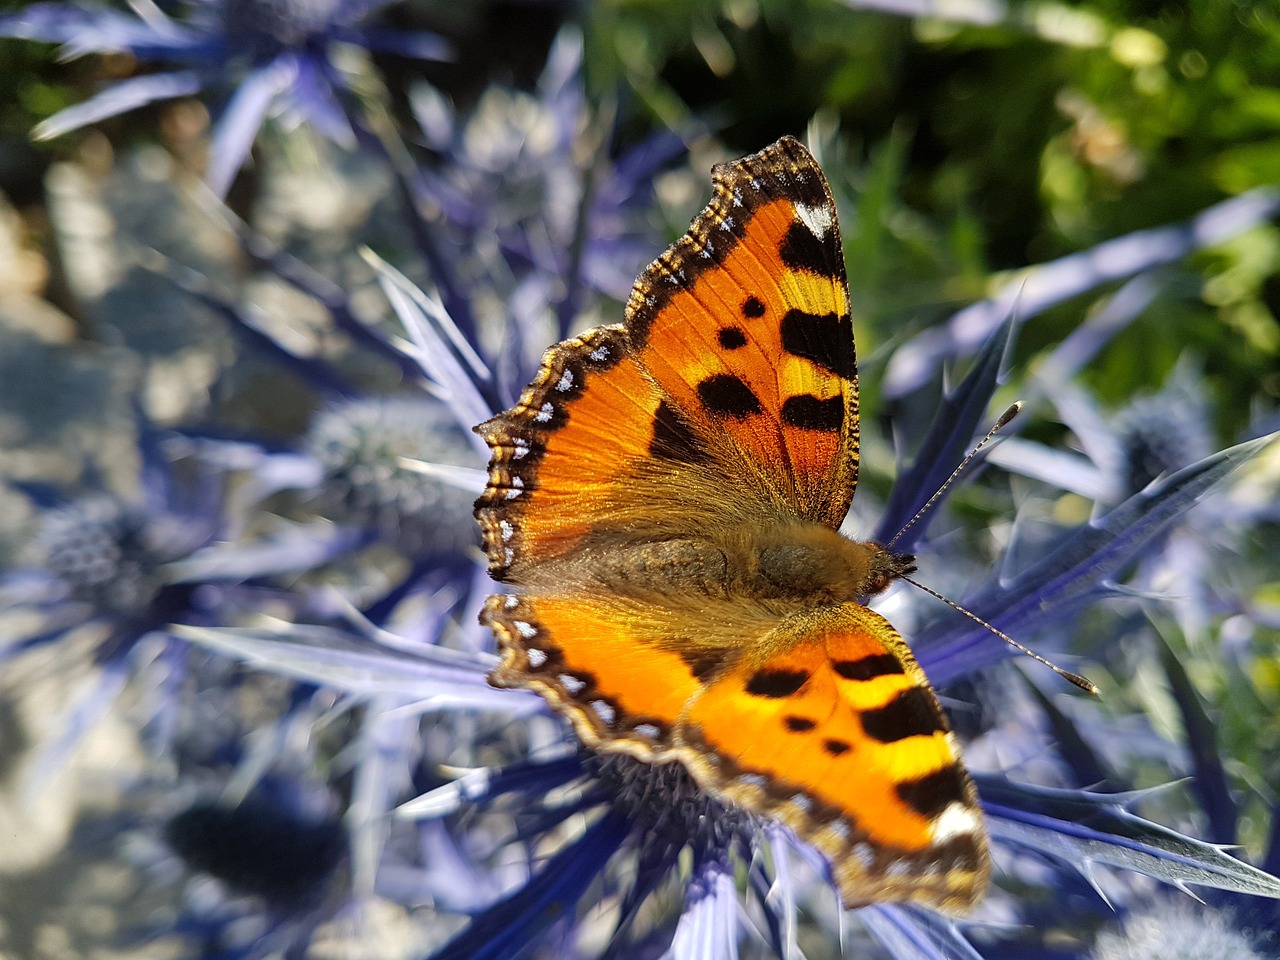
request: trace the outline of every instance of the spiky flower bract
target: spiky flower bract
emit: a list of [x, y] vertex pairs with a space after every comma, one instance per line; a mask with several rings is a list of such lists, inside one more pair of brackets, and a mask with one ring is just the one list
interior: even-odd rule
[[316, 416], [307, 434], [307, 449], [320, 466], [319, 507], [332, 520], [366, 526], [393, 541], [410, 555], [456, 554], [477, 541], [473, 523], [468, 522], [469, 492], [415, 469], [415, 464], [479, 468], [476, 453], [442, 405], [425, 397], [377, 397], [334, 405]]
[[67, 59], [92, 53], [129, 54], [143, 61], [182, 65], [182, 69], [122, 79], [85, 102], [45, 119], [34, 134], [48, 139], [153, 102], [208, 92], [220, 96], [231, 94], [216, 121], [207, 175], [209, 185], [223, 195], [247, 158], [261, 122], [273, 116], [294, 124], [304, 120], [325, 136], [352, 147], [357, 139], [343, 101], [352, 97], [349, 82], [333, 58], [336, 46], [347, 44], [419, 58], [440, 58], [448, 49], [438, 36], [381, 30], [364, 22], [372, 13], [391, 2], [372, 3], [341, 0], [302, 2], [267, 0], [197, 0], [176, 20], [154, 5], [139, 5], [130, 15], [103, 5], [49, 2], [32, 4], [0, 18], [0, 35], [57, 43]]

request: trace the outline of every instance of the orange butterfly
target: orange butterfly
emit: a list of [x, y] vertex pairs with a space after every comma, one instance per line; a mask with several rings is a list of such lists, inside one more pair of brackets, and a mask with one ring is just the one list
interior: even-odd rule
[[598, 327], [549, 349], [537, 376], [514, 407], [475, 428], [492, 448], [487, 487], [476, 506], [493, 577], [519, 590], [490, 597], [482, 617], [499, 639], [502, 661], [490, 678], [495, 685], [536, 689], [570, 722], [587, 747], [655, 763], [680, 762], [704, 791], [781, 822], [828, 857], [845, 906], [912, 900], [959, 912], [975, 905], [989, 884], [987, 839], [977, 798], [939, 703], [907, 645], [888, 622], [859, 602], [914, 569], [912, 558], [838, 535], [855, 490], [858, 462], [858, 399], [854, 342], [842, 248], [833, 198], [820, 167], [800, 143], [785, 137], [756, 155], [714, 168], [715, 197], [682, 237], [638, 277], [622, 325]]

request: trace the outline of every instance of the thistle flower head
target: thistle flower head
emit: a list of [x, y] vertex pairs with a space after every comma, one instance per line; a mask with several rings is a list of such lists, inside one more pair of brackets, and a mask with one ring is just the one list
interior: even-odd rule
[[414, 464], [476, 467], [475, 450], [440, 403], [419, 395], [362, 399], [333, 404], [316, 416], [307, 435], [307, 449], [323, 470], [317, 496], [331, 519], [368, 528], [412, 554], [456, 554], [478, 540], [469, 512], [474, 493], [416, 468]]
[[1234, 926], [1228, 911], [1213, 911], [1186, 900], [1161, 899], [1132, 911], [1118, 924], [1119, 930], [1106, 930], [1098, 936], [1091, 954], [1092, 960], [1215, 960], [1263, 960], [1273, 954], [1259, 951], [1257, 940], [1247, 932]]
[[1137, 399], [1119, 413], [1115, 423], [1115, 433], [1120, 459], [1119, 467], [1125, 488], [1130, 493], [1138, 492], [1158, 477], [1182, 468], [1208, 455], [1212, 449], [1207, 412], [1201, 384], [1187, 375], [1172, 378], [1159, 393]]
[[141, 61], [178, 65], [179, 69], [133, 77], [117, 82], [85, 102], [63, 110], [41, 123], [34, 132], [39, 139], [51, 138], [150, 103], [208, 92], [227, 99], [215, 123], [207, 180], [216, 193], [224, 194], [247, 156], [262, 122], [270, 115], [304, 119], [321, 134], [346, 146], [355, 146], [356, 136], [345, 105], [350, 91], [342, 73], [330, 59], [335, 44], [347, 44], [419, 58], [439, 59], [448, 53], [445, 44], [434, 35], [380, 30], [364, 24], [364, 18], [383, 4], [352, 0], [201, 0], [187, 8], [185, 19], [174, 19], [152, 4], [131, 15], [107, 7], [55, 2], [36, 3], [0, 18], [0, 35], [60, 43], [64, 56], [77, 57], [92, 53], [130, 53]]
[[347, 838], [340, 819], [306, 810], [282, 795], [282, 790], [261, 786], [236, 805], [212, 800], [197, 801], [170, 818], [163, 829], [168, 846], [193, 870], [209, 874], [234, 891], [256, 895], [270, 902], [290, 904], [313, 895], [335, 870], [346, 854]]
[[132, 615], [153, 600], [164, 583], [160, 568], [163, 563], [174, 558], [178, 551], [165, 549], [157, 542], [155, 518], [140, 507], [124, 503], [107, 494], [91, 496], [46, 514], [37, 539], [37, 551], [42, 557], [45, 568], [65, 584], [72, 599], [109, 614]]
[[676, 856], [684, 848], [692, 849], [696, 858], [722, 857], [734, 849], [748, 861], [758, 823], [757, 819], [736, 805], [719, 800], [699, 788], [681, 763], [652, 764], [616, 754], [592, 756], [586, 759], [586, 769], [596, 780], [599, 794], [607, 798], [611, 809], [634, 825], [640, 858], [674, 865]]
[[210, 3], [206, 0], [206, 11], [216, 16], [229, 39], [236, 41], [241, 48], [260, 57], [283, 48], [300, 48], [312, 39], [323, 38], [332, 25], [342, 22], [344, 11], [355, 6], [342, 0], [227, 0], [221, 3]]

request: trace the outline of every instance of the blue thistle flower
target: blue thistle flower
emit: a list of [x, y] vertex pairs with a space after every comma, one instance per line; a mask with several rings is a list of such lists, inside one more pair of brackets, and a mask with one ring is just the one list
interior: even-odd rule
[[[650, 257], [656, 237], [647, 216], [652, 206], [655, 173], [686, 150], [680, 138], [672, 133], [657, 134], [611, 159], [581, 134], [591, 119], [582, 73], [583, 41], [579, 31], [567, 27], [558, 35], [534, 93], [491, 87], [464, 120], [457, 117], [445, 99], [429, 86], [415, 89], [411, 101], [429, 147], [441, 155], [441, 161], [419, 170], [415, 187], [420, 196], [442, 212], [456, 250], [481, 252], [495, 242], [510, 276], [494, 273], [494, 262], [469, 264], [468, 272], [485, 271], [512, 306], [533, 317], [530, 298], [540, 293], [555, 316], [558, 338], [568, 337], [570, 325], [594, 306], [585, 295], [594, 291], [616, 301], [625, 300], [635, 276]], [[523, 286], [519, 301], [510, 299]]]
[[1072, 369], [1059, 358], [1070, 353], [1065, 345], [1055, 350], [1042, 366], [1050, 371], [1038, 378], [1035, 389], [1036, 401], [1053, 406], [1058, 417], [1074, 432], [1083, 455], [1058, 451], [1014, 436], [991, 453], [991, 460], [1008, 470], [1029, 476], [1106, 505], [1113, 505], [1138, 492], [1157, 479], [1181, 469], [1211, 454], [1213, 443], [1204, 380], [1187, 359], [1177, 365], [1159, 391], [1136, 397], [1112, 414], [1105, 411], [1079, 387], [1063, 380]]
[[139, 492], [135, 498], [124, 498], [85, 481], [88, 491], [75, 498], [38, 483], [19, 486], [45, 512], [33, 545], [32, 564], [0, 576], [5, 599], [4, 612], [34, 614], [34, 626], [9, 637], [0, 651], [0, 663], [52, 645], [85, 626], [94, 630], [93, 662], [99, 669], [94, 685], [61, 717], [62, 733], [52, 739], [32, 769], [29, 788], [41, 785], [60, 765], [82, 735], [112, 704], [138, 667], [154, 662], [163, 672], [156, 684], [167, 696], [153, 698], [150, 739], [163, 750], [173, 729], [182, 685], [200, 672], [173, 638], [176, 625], [217, 623], [239, 606], [271, 600], [290, 610], [306, 604], [281, 586], [286, 579], [350, 550], [355, 539], [349, 535], [264, 538], [235, 543], [231, 535], [243, 525], [242, 511], [258, 505], [227, 496], [229, 466], [211, 457], [193, 456], [191, 440], [155, 428], [137, 411], [140, 459]]
[[255, 895], [275, 904], [289, 905], [313, 896], [346, 856], [347, 838], [340, 820], [330, 816], [318, 816], [289, 803], [279, 787], [259, 783], [258, 788], [236, 805], [212, 800], [199, 800], [169, 818], [164, 827], [165, 841], [190, 869], [211, 875], [235, 891]]
[[44, 513], [31, 568], [10, 574], [32, 585], [17, 605], [47, 612], [46, 629], [11, 644], [4, 653], [10, 655], [56, 640], [71, 628], [87, 623], [105, 623], [109, 634], [98, 650], [101, 662], [112, 662], [127, 653], [141, 636], [197, 612], [193, 584], [174, 575], [174, 567], [214, 542], [224, 529], [221, 478], [214, 472], [197, 468], [191, 476], [175, 469], [162, 436], [140, 417], [141, 497], [131, 501], [88, 484], [89, 492], [75, 498], [43, 485], [25, 485], [20, 487]]
[[36, 127], [35, 136], [45, 140], [156, 101], [210, 92], [231, 93], [216, 121], [207, 174], [208, 185], [222, 196], [245, 161], [262, 121], [271, 115], [289, 122], [306, 121], [324, 136], [352, 147], [357, 137], [343, 101], [351, 94], [346, 78], [331, 57], [335, 45], [344, 44], [421, 59], [439, 59], [447, 54], [447, 46], [435, 35], [379, 29], [365, 22], [369, 16], [393, 0], [194, 0], [183, 19], [174, 19], [152, 4], [137, 7], [132, 15], [105, 7], [55, 2], [36, 3], [0, 19], [0, 35], [61, 44], [63, 57], [73, 58], [92, 53], [130, 53], [141, 61], [184, 65], [183, 69], [134, 77], [115, 83], [87, 101], [57, 113]]
[[[146, 810], [142, 816], [126, 815], [116, 830], [125, 834], [129, 859], [158, 887], [169, 891], [173, 916], [159, 921], [150, 916], [123, 920], [119, 933], [122, 947], [180, 939], [184, 955], [245, 960], [282, 956], [300, 956], [315, 944], [326, 926], [342, 919], [351, 910], [348, 837], [334, 792], [299, 767], [317, 759], [303, 751], [281, 758], [253, 782], [255, 759], [242, 758], [233, 773], [222, 763], [211, 767], [187, 755], [180, 756], [181, 776], [141, 780], [131, 790], [132, 808]], [[244, 728], [222, 743], [228, 755], [240, 754]], [[210, 687], [201, 694], [221, 698], [227, 708], [225, 692]]]
[[1136, 399], [1117, 417], [1116, 430], [1123, 459], [1125, 478], [1124, 487], [1128, 493], [1136, 493], [1161, 476], [1174, 472], [1210, 454], [1212, 448], [1208, 430], [1208, 416], [1204, 396], [1197, 383], [1172, 382], [1157, 394]]
[[45, 569], [65, 586], [68, 598], [101, 614], [130, 617], [149, 606], [166, 583], [160, 569], [164, 563], [191, 553], [191, 543], [157, 543], [164, 534], [189, 535], [189, 531], [174, 529], [160, 530], [154, 519], [141, 505], [129, 504], [107, 494], [94, 494], [47, 513], [36, 539], [36, 549], [43, 557]]
[[[475, 491], [466, 487], [467, 479], [476, 480], [480, 467], [474, 446], [441, 404], [423, 395], [361, 399], [332, 405], [315, 417], [306, 437], [306, 448], [323, 473], [316, 487], [316, 500], [330, 519], [372, 530], [413, 557], [434, 556], [445, 558], [455, 556], [479, 541], [468, 511]], [[465, 468], [448, 473], [450, 467], [469, 468], [476, 476], [470, 478]]]

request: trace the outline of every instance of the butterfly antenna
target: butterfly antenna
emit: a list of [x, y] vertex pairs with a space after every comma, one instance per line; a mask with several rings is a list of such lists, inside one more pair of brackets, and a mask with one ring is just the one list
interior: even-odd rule
[[1008, 408], [997, 420], [987, 433], [970, 451], [931, 497], [885, 546], [886, 550], [891, 550], [896, 542], [918, 521], [928, 512], [960, 474], [982, 449], [987, 444], [993, 439], [998, 432], [1016, 417], [1023, 405], [1022, 401], [1017, 401]]
[[1092, 695], [1098, 695], [1100, 691], [1094, 683], [1082, 675], [1065, 670], [1021, 644], [1005, 633], [962, 606], [930, 588], [907, 576], [902, 576], [901, 579], [948, 605], [953, 609], [969, 618], [1002, 639], [1021, 652], [1044, 665], [1077, 687]]

